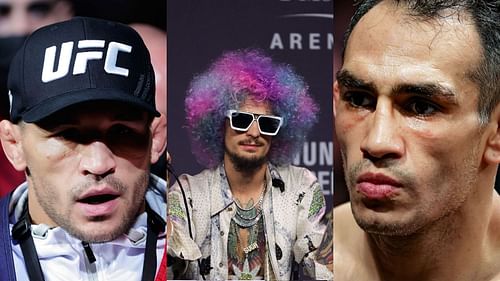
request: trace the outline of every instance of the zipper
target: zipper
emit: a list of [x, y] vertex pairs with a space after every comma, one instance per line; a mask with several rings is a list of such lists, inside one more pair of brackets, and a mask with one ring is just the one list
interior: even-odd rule
[[99, 280], [97, 272], [97, 267], [96, 258], [89, 243], [85, 241], [82, 241], [82, 244], [84, 252], [84, 259], [86, 270], [87, 276], [89, 281], [97, 281]]

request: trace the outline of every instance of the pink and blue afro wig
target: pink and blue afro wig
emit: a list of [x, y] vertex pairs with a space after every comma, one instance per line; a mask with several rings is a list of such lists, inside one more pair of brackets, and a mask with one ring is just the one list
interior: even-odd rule
[[225, 53], [213, 63], [207, 71], [195, 77], [191, 83], [185, 102], [187, 128], [191, 139], [193, 152], [200, 164], [210, 168], [215, 166], [222, 162], [224, 152], [225, 112], [230, 109], [238, 109], [240, 104], [248, 97], [258, 101], [266, 102], [270, 104], [274, 114], [283, 117], [283, 124], [277, 136], [273, 137], [268, 159], [274, 164], [279, 165], [290, 163], [303, 144], [307, 134], [317, 120], [318, 107], [308, 92], [308, 87], [303, 78], [296, 74], [289, 65], [275, 63], [261, 51], [252, 49], [247, 49]]

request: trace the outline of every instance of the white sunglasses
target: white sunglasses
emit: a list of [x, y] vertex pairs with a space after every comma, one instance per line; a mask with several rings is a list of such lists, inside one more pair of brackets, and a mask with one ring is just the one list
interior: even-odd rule
[[230, 121], [230, 126], [233, 130], [245, 132], [249, 129], [254, 121], [257, 121], [259, 132], [264, 135], [273, 136], [277, 135], [281, 126], [283, 121], [282, 117], [271, 115], [264, 115], [246, 112], [235, 110], [228, 110], [226, 113], [226, 117], [228, 117]]

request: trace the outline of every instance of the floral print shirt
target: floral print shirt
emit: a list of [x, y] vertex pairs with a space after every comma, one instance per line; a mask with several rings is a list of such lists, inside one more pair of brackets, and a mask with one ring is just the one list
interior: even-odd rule
[[[326, 266], [315, 261], [316, 256], [315, 251], [320, 244], [326, 227], [320, 221], [325, 212], [325, 200], [320, 186], [315, 177], [309, 170], [291, 165], [275, 166], [269, 163], [266, 175], [267, 187], [262, 206], [269, 269], [267, 274], [272, 274], [271, 280], [289, 280], [292, 273], [293, 260], [302, 264], [306, 273], [310, 276], [323, 280], [332, 280], [333, 276]], [[168, 255], [188, 261], [187, 267], [179, 273], [181, 279], [201, 279], [199, 264], [206, 269], [203, 274], [207, 280], [228, 280], [228, 237], [231, 222], [236, 210], [223, 165], [212, 169], [207, 169], [194, 176], [183, 175], [179, 178], [186, 196], [187, 211], [181, 189], [177, 183], [170, 188], [168, 195], [168, 215], [173, 227], [167, 245]], [[191, 226], [189, 230], [187, 212]]]

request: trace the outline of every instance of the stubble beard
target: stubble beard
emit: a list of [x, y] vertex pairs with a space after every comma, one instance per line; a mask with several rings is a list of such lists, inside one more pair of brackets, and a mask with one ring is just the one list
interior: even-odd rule
[[[376, 235], [399, 237], [410, 236], [427, 232], [433, 229], [443, 229], [443, 232], [449, 232], [449, 229], [455, 229], [454, 223], [456, 223], [455, 215], [459, 212], [470, 194], [474, 185], [478, 178], [477, 174], [479, 168], [475, 162], [478, 152], [473, 149], [461, 162], [448, 170], [455, 171], [462, 170], [460, 174], [454, 173], [454, 177], [442, 177], [448, 173], [445, 170], [435, 171], [432, 176], [433, 180], [428, 182], [429, 186], [434, 186], [437, 194], [440, 190], [440, 186], [444, 182], [452, 183], [449, 186], [456, 186], [458, 190], [463, 189], [459, 192], [449, 193], [445, 195], [435, 196], [432, 201], [420, 203], [411, 219], [406, 221], [395, 221], [383, 223], [372, 218], [367, 218], [359, 214], [361, 210], [357, 208], [366, 208], [363, 206], [356, 206], [356, 204], [352, 204], [352, 212], [357, 223], [365, 232]], [[371, 164], [365, 160], [355, 164], [350, 167], [346, 167], [345, 155], [343, 154], [344, 167], [346, 182], [351, 194], [355, 192], [356, 178], [359, 172], [366, 166]], [[391, 172], [403, 181], [403, 185], [407, 188], [407, 192], [412, 192], [416, 182], [416, 176], [407, 172], [394, 167], [389, 162], [386, 169]], [[435, 217], [429, 217], [428, 211], [436, 206], [440, 206]], [[447, 203], [442, 203], [444, 198]]]
[[[121, 202], [125, 209], [122, 212], [121, 218], [117, 220], [121, 222], [116, 227], [105, 233], [100, 233], [100, 229], [96, 227], [91, 230], [85, 230], [79, 227], [78, 222], [71, 221], [71, 209], [60, 211], [54, 207], [60, 205], [57, 196], [47, 191], [55, 189], [43, 180], [39, 181], [31, 174], [33, 186], [29, 188], [33, 188], [38, 199], [40, 205], [48, 216], [60, 227], [76, 238], [83, 241], [94, 243], [105, 242], [113, 240], [123, 234], [127, 233], [135, 222], [144, 203], [145, 199], [145, 194], [149, 180], [148, 172], [143, 172], [138, 178], [132, 187], [127, 187], [123, 182], [112, 176], [108, 176], [101, 181], [111, 186], [122, 194], [127, 194], [128, 188], [133, 188], [132, 202]], [[78, 185], [72, 188], [66, 196], [72, 200], [84, 192], [91, 186], [96, 184], [95, 181]], [[91, 221], [99, 223], [108, 224], [105, 217], [94, 217]]]
[[231, 151], [225, 147], [225, 153], [228, 155], [229, 159], [234, 166], [235, 169], [240, 172], [247, 173], [251, 173], [257, 170], [263, 166], [267, 161], [267, 155], [266, 155], [259, 157], [245, 157], [238, 155], [238, 154]]

